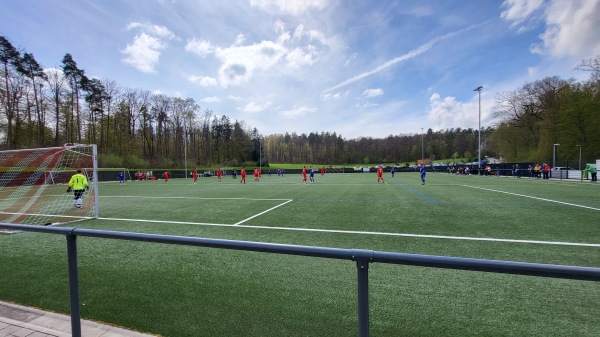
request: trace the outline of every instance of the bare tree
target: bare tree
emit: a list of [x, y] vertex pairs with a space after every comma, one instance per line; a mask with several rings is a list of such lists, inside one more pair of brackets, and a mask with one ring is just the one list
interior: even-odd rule
[[54, 110], [55, 121], [54, 130], [55, 128], [54, 137], [54, 146], [59, 146], [60, 142], [60, 133], [59, 129], [60, 123], [60, 119], [61, 99], [64, 92], [64, 88], [66, 84], [65, 78], [61, 70], [53, 68], [45, 70], [46, 74], [46, 82], [48, 86], [51, 93]]

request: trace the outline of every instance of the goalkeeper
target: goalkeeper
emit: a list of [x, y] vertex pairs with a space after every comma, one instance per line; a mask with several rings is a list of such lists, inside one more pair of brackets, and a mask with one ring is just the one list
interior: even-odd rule
[[78, 208], [82, 208], [82, 198], [84, 191], [88, 189], [88, 182], [86, 176], [82, 174], [82, 170], [77, 170], [77, 173], [72, 176], [68, 184], [67, 193], [74, 192], [74, 207]]

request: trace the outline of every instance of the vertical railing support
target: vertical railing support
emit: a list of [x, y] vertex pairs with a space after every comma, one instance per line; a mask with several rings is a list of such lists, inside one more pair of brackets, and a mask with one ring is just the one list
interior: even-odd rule
[[71, 233], [66, 235], [67, 241], [68, 264], [70, 295], [71, 319], [71, 333], [73, 337], [81, 337], [81, 326], [80, 303], [79, 293], [78, 270], [76, 235]]
[[356, 260], [357, 266], [358, 292], [358, 317], [359, 333], [359, 337], [368, 337], [370, 333], [369, 330], [369, 295], [368, 274], [369, 260], [362, 258]]

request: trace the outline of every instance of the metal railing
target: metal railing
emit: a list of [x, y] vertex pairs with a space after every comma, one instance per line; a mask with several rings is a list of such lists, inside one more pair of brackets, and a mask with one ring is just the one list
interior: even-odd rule
[[68, 266], [69, 277], [72, 337], [81, 337], [81, 324], [76, 236], [182, 245], [261, 252], [338, 259], [355, 261], [357, 269], [358, 313], [358, 336], [363, 337], [369, 336], [369, 300], [368, 269], [370, 263], [382, 263], [453, 269], [511, 274], [594, 281], [600, 281], [600, 268], [505, 261], [454, 257], [386, 252], [358, 249], [347, 249], [292, 245], [191, 237], [88, 229], [65, 227], [51, 227], [27, 225], [17, 225], [0, 223], [0, 227], [12, 230], [65, 235], [67, 240]]

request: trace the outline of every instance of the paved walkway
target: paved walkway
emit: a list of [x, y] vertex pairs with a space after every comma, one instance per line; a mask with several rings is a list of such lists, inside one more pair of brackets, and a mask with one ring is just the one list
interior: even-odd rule
[[[48, 312], [37, 309], [0, 301], [0, 337], [71, 337], [71, 325], [70, 316]], [[86, 320], [82, 320], [81, 324], [82, 336], [89, 337], [144, 337], [155, 336], [127, 330]]]

